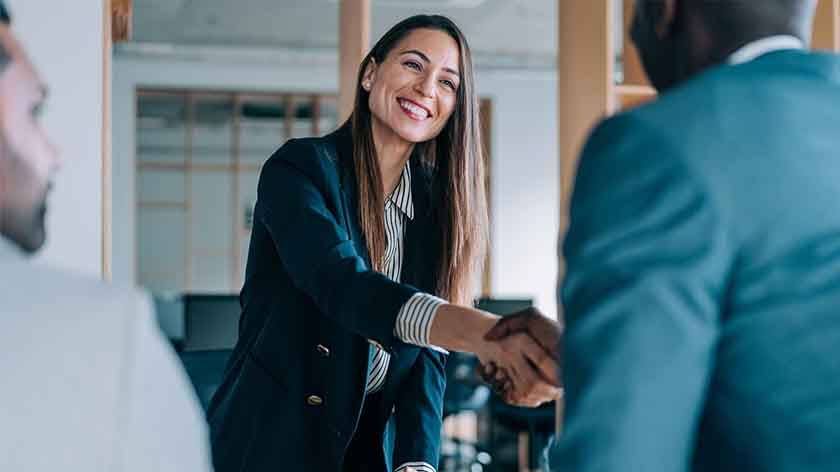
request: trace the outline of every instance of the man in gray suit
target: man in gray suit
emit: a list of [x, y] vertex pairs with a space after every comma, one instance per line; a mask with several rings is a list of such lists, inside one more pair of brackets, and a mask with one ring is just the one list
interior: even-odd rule
[[655, 102], [608, 119], [596, 128], [585, 146], [572, 199], [570, 229], [563, 249], [569, 270], [561, 292], [566, 319], [563, 374], [566, 399], [565, 429], [552, 453], [554, 471], [596, 471], [840, 471], [840, 60], [836, 55], [807, 52], [816, 0], [638, 0], [632, 35], [652, 83], [663, 93]]
[[40, 249], [45, 239], [44, 219], [51, 178], [62, 162], [38, 123], [38, 112], [46, 97], [46, 88], [10, 29], [8, 14], [0, 1], [0, 351], [0, 373], [0, 471], [210, 471], [205, 423], [190, 387], [173, 354], [158, 332], [147, 297], [137, 290], [108, 288], [98, 281], [36, 267], [26, 256]]

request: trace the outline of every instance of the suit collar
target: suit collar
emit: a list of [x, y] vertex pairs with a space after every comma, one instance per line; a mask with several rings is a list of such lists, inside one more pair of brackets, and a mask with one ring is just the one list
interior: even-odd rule
[[356, 182], [353, 161], [353, 154], [352, 132], [349, 122], [326, 137], [334, 143], [337, 164], [342, 188], [351, 196], [355, 199], [356, 189]]
[[749, 43], [743, 46], [730, 55], [728, 59], [728, 63], [734, 65], [751, 61], [759, 57], [772, 52], [784, 50], [799, 50], [804, 49], [804, 42], [795, 36], [785, 35], [776, 35], [763, 38]]

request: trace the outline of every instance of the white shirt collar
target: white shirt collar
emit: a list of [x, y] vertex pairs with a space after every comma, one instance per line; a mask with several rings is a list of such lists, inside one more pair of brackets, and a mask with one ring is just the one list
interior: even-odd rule
[[386, 201], [386, 209], [389, 203], [396, 205], [398, 209], [404, 213], [410, 220], [413, 220], [414, 214], [412, 194], [411, 183], [411, 178], [410, 161], [406, 163], [399, 182], [396, 188]]
[[728, 59], [728, 64], [735, 65], [751, 61], [765, 54], [776, 51], [794, 49], [804, 49], [805, 45], [802, 40], [794, 36], [788, 35], [777, 35], [763, 38], [749, 43], [743, 46], [730, 55]]

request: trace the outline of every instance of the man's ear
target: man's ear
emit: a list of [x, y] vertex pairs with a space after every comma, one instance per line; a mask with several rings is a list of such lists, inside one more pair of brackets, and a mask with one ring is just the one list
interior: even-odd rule
[[362, 86], [365, 90], [369, 92], [371, 90], [372, 84], [375, 79], [376, 73], [378, 66], [375, 59], [371, 58], [365, 68], [362, 81]]
[[1, 136], [0, 139], [0, 237], [2, 239], [6, 217], [5, 212], [7, 211], [4, 207], [6, 197], [5, 193], [8, 192], [9, 184], [7, 180], [7, 168], [6, 170], [7, 162], [6, 163], [7, 157], [6, 145]]
[[662, 0], [662, 14], [655, 26], [655, 30], [659, 39], [667, 39], [673, 35], [674, 27], [676, 21], [677, 3], [683, 0]]

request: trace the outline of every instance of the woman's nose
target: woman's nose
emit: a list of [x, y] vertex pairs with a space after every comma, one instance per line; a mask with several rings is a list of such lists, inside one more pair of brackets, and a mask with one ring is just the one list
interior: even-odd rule
[[431, 75], [427, 75], [417, 83], [415, 88], [417, 92], [427, 97], [433, 97], [435, 92], [436, 82]]

